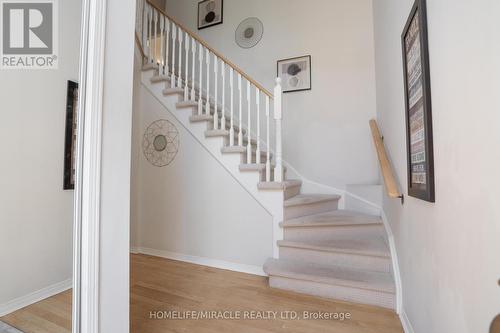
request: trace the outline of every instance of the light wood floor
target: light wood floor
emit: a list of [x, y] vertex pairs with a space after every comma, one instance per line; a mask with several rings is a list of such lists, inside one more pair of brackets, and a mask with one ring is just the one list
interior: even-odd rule
[[[140, 255], [131, 255], [131, 303], [130, 324], [132, 333], [200, 332], [215, 333], [254, 333], [276, 332], [299, 333], [309, 332], [356, 333], [402, 333], [403, 329], [395, 312], [379, 308], [333, 301], [271, 289], [267, 285], [266, 278], [190, 264], [155, 257]], [[66, 292], [23, 309], [0, 319], [28, 333], [70, 333], [71, 304], [71, 292]], [[288, 320], [284, 319], [268, 320], [194, 320], [149, 319], [151, 311], [233, 311], [233, 313], [248, 311], [294, 311], [301, 314], [305, 311], [339, 312], [350, 313], [352, 319], [343, 321], [327, 320]]]

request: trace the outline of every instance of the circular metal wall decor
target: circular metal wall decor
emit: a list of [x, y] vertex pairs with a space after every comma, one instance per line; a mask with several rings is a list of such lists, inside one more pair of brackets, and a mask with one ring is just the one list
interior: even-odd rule
[[264, 29], [263, 24], [257, 17], [251, 17], [246, 19], [241, 22], [236, 30], [235, 35], [235, 40], [238, 45], [243, 48], [251, 48], [255, 46], [259, 43], [263, 36]]
[[179, 133], [174, 124], [167, 120], [162, 119], [154, 122], [146, 129], [143, 138], [142, 146], [145, 157], [153, 166], [161, 167], [169, 165], [174, 159], [177, 154], [179, 147]]

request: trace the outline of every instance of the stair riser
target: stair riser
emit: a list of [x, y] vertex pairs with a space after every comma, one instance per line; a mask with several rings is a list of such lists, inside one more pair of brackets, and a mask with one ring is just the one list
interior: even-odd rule
[[284, 219], [286, 220], [305, 216], [310, 215], [317, 214], [334, 210], [338, 210], [338, 200], [332, 200], [316, 203], [299, 205], [290, 207], [284, 207]]
[[395, 308], [395, 295], [390, 293], [343, 286], [326, 284], [309, 281], [285, 278], [286, 277], [270, 276], [269, 279], [269, 283], [271, 287], [305, 294], [327, 298], [344, 301], [364, 304], [378, 306], [394, 310]]
[[[284, 193], [284, 197], [285, 199], [286, 200], [295, 196], [299, 194], [300, 194], [301, 186], [296, 186], [288, 188], [287, 188]], [[286, 173], [285, 174], [285, 180], [286, 178]], [[285, 170], [283, 171], [286, 172]]]
[[384, 237], [385, 233], [383, 226], [375, 225], [352, 225], [348, 226], [339, 226], [317, 227], [284, 227], [284, 239], [294, 241], [310, 241], [336, 239], [370, 239]]
[[383, 272], [387, 273], [391, 272], [391, 262], [390, 258], [353, 254], [335, 252], [319, 251], [307, 249], [287, 247], [281, 246], [279, 251], [281, 259], [287, 260], [287, 259], [323, 265], [335, 265], [370, 271]]

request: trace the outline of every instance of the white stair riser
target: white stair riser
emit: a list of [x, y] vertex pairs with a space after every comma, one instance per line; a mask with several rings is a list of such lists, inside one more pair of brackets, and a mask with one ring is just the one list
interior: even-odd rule
[[308, 249], [280, 246], [279, 252], [280, 254], [280, 259], [302, 261], [308, 263], [313, 263], [323, 265], [334, 265], [348, 267], [356, 269], [387, 273], [391, 272], [391, 258], [363, 255], [337, 252], [321, 251]]
[[391, 293], [387, 293], [382, 291], [370, 290], [339, 285], [334, 285], [326, 284], [303, 280], [293, 279], [276, 276], [269, 276], [269, 283], [271, 287], [316, 296], [338, 300], [377, 306], [395, 310], [395, 295]]
[[332, 200], [326, 201], [316, 203], [306, 204], [288, 207], [284, 207], [284, 218], [285, 220], [321, 213], [336, 210], [338, 209], [338, 200]]
[[311, 227], [284, 227], [284, 240], [303, 241], [325, 240], [334, 239], [372, 239], [376, 237], [380, 238], [385, 236], [385, 233], [383, 225], [349, 225], [345, 226], [329, 226], [323, 227], [319, 226]]

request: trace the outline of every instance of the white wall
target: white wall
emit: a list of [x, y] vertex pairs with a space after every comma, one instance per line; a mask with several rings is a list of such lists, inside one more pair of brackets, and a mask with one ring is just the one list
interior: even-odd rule
[[[500, 162], [500, 151], [497, 146], [500, 141], [498, 126], [500, 120], [498, 92], [500, 85], [500, 46], [498, 39], [500, 2], [493, 0], [467, 1], [438, 0], [428, 2], [428, 19], [433, 115], [436, 189], [436, 204], [430, 204], [407, 196], [403, 207], [398, 200], [384, 199], [384, 208], [394, 233], [402, 276], [404, 309], [416, 333], [440, 333], [444, 332], [467, 333], [486, 332], [494, 316], [500, 312], [500, 289], [497, 283], [500, 273], [500, 219], [498, 166]], [[406, 148], [402, 62], [400, 36], [413, 2], [409, 0], [374, 1], [378, 121], [399, 180], [406, 194]]]
[[[312, 58], [312, 91], [286, 94], [284, 100], [284, 158], [307, 179], [341, 189], [347, 184], [377, 183], [376, 162], [367, 121], [375, 115], [375, 93], [372, 6], [370, 0], [317, 0], [312, 3], [296, 0], [251, 1], [233, 0], [224, 2], [224, 24], [197, 31], [197, 0], [167, 0], [167, 12], [184, 24], [272, 92], [276, 75], [276, 60], [310, 54]], [[239, 47], [234, 40], [235, 29], [242, 20], [253, 16], [257, 17], [264, 23], [264, 37], [256, 47], [246, 50]]]
[[132, 110], [134, 51], [135, 0], [107, 0], [106, 40], [103, 101], [102, 169], [101, 189], [100, 270], [99, 332], [129, 332], [129, 260], [130, 238], [130, 199]]
[[0, 306], [37, 291], [70, 279], [72, 275], [72, 225], [73, 191], [63, 191], [63, 175], [67, 80], [78, 81], [78, 72], [81, 4], [81, 0], [65, 0], [59, 2], [60, 41], [59, 70], [0, 70], [0, 149], [3, 158], [0, 167], [0, 263], [2, 273], [0, 279]]
[[[210, 259], [211, 262], [224, 262], [234, 268], [258, 273], [266, 259], [272, 256], [272, 217], [190, 133], [175, 118], [170, 112], [143, 87], [140, 87], [135, 96], [134, 150], [133, 175], [132, 179], [136, 202], [132, 204], [132, 244], [142, 252], [157, 255], [162, 255], [184, 259], [192, 257]], [[147, 161], [141, 149], [144, 130], [155, 120], [166, 119], [172, 122], [179, 132], [180, 142], [179, 151], [172, 163], [164, 167], [155, 167]]]

